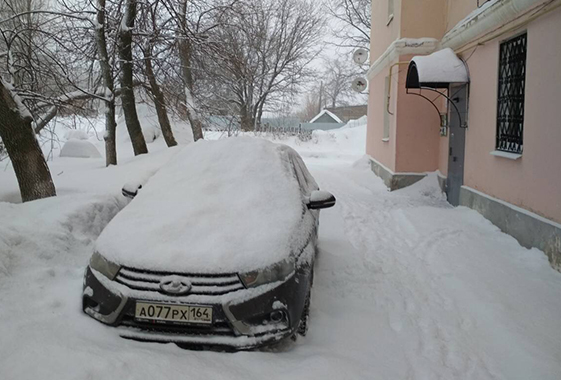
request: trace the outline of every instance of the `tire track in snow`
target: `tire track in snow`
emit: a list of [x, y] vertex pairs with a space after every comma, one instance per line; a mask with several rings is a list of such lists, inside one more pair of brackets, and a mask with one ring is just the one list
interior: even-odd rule
[[[344, 222], [345, 235], [358, 252], [358, 256], [349, 261], [345, 269], [344, 277], [352, 277], [356, 280], [346, 286], [360, 287], [344, 293], [371, 301], [386, 314], [387, 326], [410, 347], [405, 348], [407, 360], [408, 378], [415, 379], [495, 378], [483, 356], [474, 355], [470, 347], [465, 347], [464, 342], [469, 341], [469, 333], [475, 322], [463, 317], [454, 300], [447, 296], [434, 279], [440, 276], [431, 269], [431, 264], [438, 259], [438, 247], [448, 240], [456, 238], [462, 231], [449, 228], [437, 230], [426, 236], [422, 235], [407, 215], [407, 209], [424, 206], [423, 202], [409, 197], [389, 192], [378, 182], [369, 187], [353, 182], [352, 169], [322, 170], [318, 167], [313, 172], [323, 188], [333, 191], [338, 197], [338, 206]], [[342, 286], [345, 282], [343, 278], [338, 284]]]

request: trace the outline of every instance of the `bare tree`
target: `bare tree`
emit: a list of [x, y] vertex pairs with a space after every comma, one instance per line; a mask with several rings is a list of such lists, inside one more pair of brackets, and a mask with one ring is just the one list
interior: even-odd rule
[[[0, 66], [0, 137], [12, 164], [20, 189], [23, 202], [57, 195], [49, 169], [32, 127], [33, 117], [24, 101], [31, 105], [36, 104], [60, 92], [64, 85], [59, 79], [63, 78], [68, 79], [69, 75], [64, 76], [64, 68], [57, 64], [61, 63], [44, 45], [52, 36], [51, 31], [42, 30], [41, 26], [47, 22], [40, 16], [47, 14], [60, 18], [60, 13], [43, 9], [44, 3], [32, 0], [7, 0], [0, 4], [0, 57], [6, 58], [5, 65]], [[5, 82], [1, 77], [6, 77], [9, 83]]]
[[132, 28], [133, 30], [136, 14], [136, 0], [126, 0], [123, 14], [123, 18], [119, 28], [119, 57], [121, 61], [121, 99], [123, 111], [128, 132], [130, 136], [133, 147], [134, 155], [148, 153], [147, 146], [137, 114], [133, 82], [133, 65], [132, 42]]
[[349, 59], [337, 57], [325, 60], [325, 67], [323, 75], [324, 80], [323, 85], [323, 93], [326, 99], [332, 108], [340, 105], [353, 94], [351, 87], [351, 82], [352, 78], [359, 74], [361, 70]]
[[154, 47], [160, 39], [160, 35], [162, 31], [158, 22], [158, 12], [161, 1], [157, 0], [152, 3], [145, 6], [142, 10], [142, 24], [145, 30], [144, 33], [148, 36], [146, 42], [141, 48], [143, 54], [144, 68], [144, 72], [148, 81], [151, 95], [156, 111], [161, 130], [167, 145], [170, 147], [177, 145], [171, 126], [168, 115], [165, 97], [157, 78], [153, 67], [154, 57]]
[[371, 0], [326, 0], [326, 7], [331, 17], [335, 19], [340, 25], [333, 28], [332, 32], [338, 41], [336, 45], [341, 47], [356, 48], [369, 48], [370, 44], [371, 20]]
[[215, 47], [213, 56], [205, 61], [206, 74], [226, 89], [223, 101], [227, 104], [234, 104], [237, 108], [242, 130], [252, 130], [260, 123], [266, 104], [270, 105], [284, 100], [288, 94], [294, 95], [299, 91], [302, 81], [309, 75], [308, 64], [317, 55], [322, 26], [322, 18], [314, 5], [306, 0], [258, 0], [249, 2], [239, 2], [223, 15], [218, 23], [222, 26], [211, 31], [210, 38]]
[[96, 41], [101, 73], [105, 89], [104, 93], [105, 117], [106, 131], [104, 136], [106, 155], [106, 166], [113, 165], [117, 165], [116, 135], [115, 104], [113, 73], [108, 52], [106, 34], [106, 0], [97, 0], [96, 31]]
[[307, 93], [304, 100], [304, 104], [302, 108], [298, 111], [297, 115], [302, 121], [309, 122], [312, 118], [318, 114], [319, 102], [320, 102], [319, 93], [318, 89], [314, 89]]
[[0, 78], [0, 137], [4, 143], [12, 163], [18, 182], [23, 203], [24, 202], [56, 195], [55, 187], [48, 167], [31, 125], [33, 118], [16, 94]]

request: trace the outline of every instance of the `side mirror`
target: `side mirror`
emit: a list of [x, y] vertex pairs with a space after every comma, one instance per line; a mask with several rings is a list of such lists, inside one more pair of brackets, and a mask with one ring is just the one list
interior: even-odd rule
[[330, 192], [317, 190], [312, 192], [308, 200], [307, 205], [308, 209], [321, 209], [333, 207], [336, 203], [336, 199], [333, 194], [329, 193]]
[[129, 182], [123, 186], [122, 191], [123, 196], [132, 199], [138, 194], [138, 192], [142, 187], [142, 185], [138, 183]]

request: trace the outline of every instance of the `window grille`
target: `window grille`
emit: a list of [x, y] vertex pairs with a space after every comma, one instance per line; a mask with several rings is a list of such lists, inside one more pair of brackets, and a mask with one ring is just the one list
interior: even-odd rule
[[497, 124], [496, 149], [502, 151], [519, 154], [522, 154], [523, 146], [524, 109], [527, 44], [527, 35], [526, 33], [501, 43], [500, 48], [498, 86]]

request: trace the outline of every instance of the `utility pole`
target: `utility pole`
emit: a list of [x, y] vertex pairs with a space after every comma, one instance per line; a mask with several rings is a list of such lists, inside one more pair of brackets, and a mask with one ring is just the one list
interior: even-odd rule
[[323, 98], [322, 100], [323, 94], [323, 81], [321, 81], [320, 84], [319, 98], [318, 107], [318, 113], [322, 111], [322, 106]]

